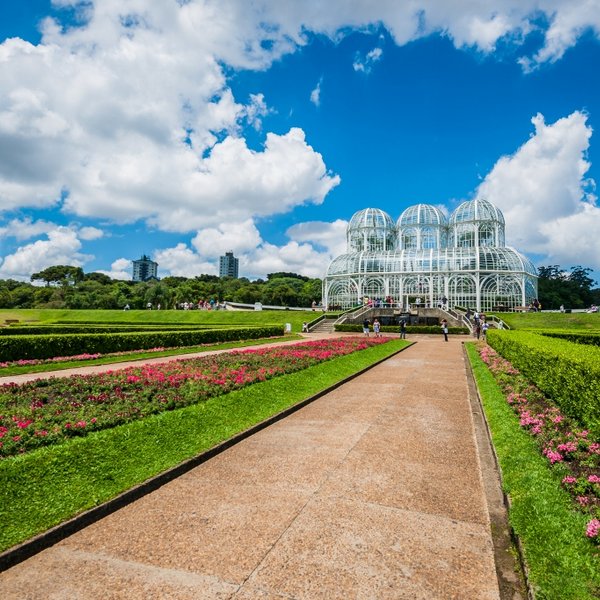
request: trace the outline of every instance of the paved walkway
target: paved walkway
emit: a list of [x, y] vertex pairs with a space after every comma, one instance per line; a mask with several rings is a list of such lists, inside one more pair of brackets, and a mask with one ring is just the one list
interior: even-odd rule
[[1, 599], [198, 599], [209, 598], [262, 599], [488, 599], [500, 598], [489, 520], [467, 386], [461, 339], [422, 336], [412, 347], [148, 495], [0, 575]]

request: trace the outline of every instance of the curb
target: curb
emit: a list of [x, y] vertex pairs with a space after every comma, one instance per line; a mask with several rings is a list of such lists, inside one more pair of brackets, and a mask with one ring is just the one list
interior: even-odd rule
[[16, 546], [0, 553], [0, 573], [52, 546], [75, 533], [141, 498], [237, 444], [256, 433], [283, 419], [318, 399], [409, 348], [416, 342], [410, 342], [408, 345], [337, 382], [315, 394], [283, 410], [224, 441], [210, 449], [179, 464], [135, 486], [113, 498], [70, 519]]

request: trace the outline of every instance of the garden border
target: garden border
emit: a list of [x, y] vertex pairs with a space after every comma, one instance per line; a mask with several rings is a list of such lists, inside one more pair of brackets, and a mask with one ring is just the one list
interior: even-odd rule
[[[513, 594], [524, 584], [528, 600], [535, 600], [535, 595], [530, 584], [527, 565], [520, 539], [510, 524], [508, 515], [511, 505], [510, 497], [504, 492], [502, 473], [489, 426], [469, 356], [463, 341], [463, 354], [466, 366], [468, 393], [475, 429], [475, 434], [482, 473], [483, 485], [490, 519], [496, 571], [501, 598], [511, 599], [518, 597]], [[494, 488], [501, 493], [502, 501], [495, 497]], [[517, 575], [520, 579], [516, 583], [509, 573]], [[510, 551], [513, 546], [516, 550], [516, 559]], [[496, 483], [492, 483], [488, 478], [497, 477]]]
[[378, 365], [405, 350], [417, 342], [410, 341], [408, 345], [341, 380], [313, 395], [281, 411], [220, 443], [206, 451], [182, 462], [109, 500], [78, 515], [12, 548], [0, 553], [0, 573], [10, 568], [65, 539], [77, 532], [158, 489], [173, 480], [269, 426], [281, 420]]

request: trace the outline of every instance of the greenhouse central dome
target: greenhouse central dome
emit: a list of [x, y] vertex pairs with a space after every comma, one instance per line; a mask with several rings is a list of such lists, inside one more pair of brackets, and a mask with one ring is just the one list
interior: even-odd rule
[[328, 307], [346, 309], [361, 303], [366, 298], [379, 299], [404, 308], [421, 301], [423, 306], [435, 306], [444, 298], [448, 305], [487, 311], [495, 309], [529, 305], [537, 296], [537, 272], [531, 261], [514, 249], [505, 245], [505, 223], [503, 213], [487, 200], [478, 198], [461, 203], [447, 220], [441, 208], [428, 204], [417, 204], [406, 209], [395, 224], [390, 215], [379, 209], [369, 207], [354, 214], [347, 227], [347, 253], [336, 258], [330, 263], [323, 285], [323, 299]]

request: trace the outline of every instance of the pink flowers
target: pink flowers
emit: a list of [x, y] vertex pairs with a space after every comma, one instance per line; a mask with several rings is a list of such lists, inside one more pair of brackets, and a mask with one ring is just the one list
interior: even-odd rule
[[548, 400], [539, 390], [514, 371], [509, 363], [487, 345], [480, 350], [482, 358], [506, 395], [507, 402], [519, 417], [520, 426], [530, 432], [538, 442], [541, 453], [546, 457], [552, 467], [563, 473], [562, 484], [571, 495], [577, 509], [591, 516], [586, 535], [595, 541], [599, 541], [600, 523], [598, 517], [600, 513], [600, 441], [591, 439], [589, 430], [581, 429]]
[[565, 443], [557, 445], [557, 450], [564, 453], [572, 453], [577, 451], [577, 446], [578, 445], [573, 442], [570, 441]]
[[558, 452], [555, 451], [549, 448], [547, 448], [543, 450], [543, 454], [548, 458], [551, 464], [554, 464], [563, 460], [563, 456]]
[[600, 533], [600, 520], [595, 518], [588, 522], [586, 530], [586, 537], [591, 538], [597, 539]]
[[331, 340], [321, 340], [276, 347], [262, 347], [256, 350], [246, 350], [106, 372], [96, 375], [38, 380], [26, 384], [0, 386], [0, 438], [4, 439], [0, 451], [0, 458], [17, 454], [46, 444], [59, 442], [69, 437], [86, 435], [91, 430], [112, 427], [156, 413], [202, 402], [212, 397], [278, 376], [299, 371], [331, 359], [386, 342], [390, 338], [361, 338], [347, 337]]

